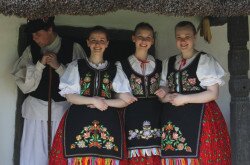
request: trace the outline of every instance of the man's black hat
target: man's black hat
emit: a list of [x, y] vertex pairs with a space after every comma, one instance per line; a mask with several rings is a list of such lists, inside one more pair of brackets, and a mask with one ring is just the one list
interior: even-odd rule
[[53, 26], [54, 28], [54, 17], [46, 17], [42, 18], [30, 20], [27, 21], [27, 25], [25, 31], [25, 32], [30, 33], [34, 33], [40, 30], [47, 29], [48, 29], [48, 28]]

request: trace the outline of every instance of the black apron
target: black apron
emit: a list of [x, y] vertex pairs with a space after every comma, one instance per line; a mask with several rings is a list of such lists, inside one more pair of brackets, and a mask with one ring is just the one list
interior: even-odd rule
[[[115, 108], [109, 107], [107, 110], [103, 111], [96, 109], [89, 108], [85, 105], [72, 105], [69, 110], [67, 115], [65, 119], [64, 136], [64, 153], [65, 157], [73, 157], [90, 156], [107, 158], [122, 159], [123, 155], [123, 137], [121, 121], [119, 117], [118, 110]], [[106, 68], [99, 70], [91, 67], [88, 62], [83, 59], [78, 61], [78, 69], [80, 77], [80, 82], [81, 90], [80, 94], [89, 97], [97, 96], [102, 97], [109, 99], [113, 98], [114, 94], [112, 87], [112, 81], [116, 73], [116, 68], [114, 64], [109, 64]]]
[[157, 98], [153, 98], [149, 99], [143, 98], [145, 99], [138, 99], [138, 101], [128, 106], [125, 111], [125, 130], [127, 134], [127, 147], [128, 149], [149, 148], [156, 148], [160, 147], [161, 134], [160, 133], [160, 116], [162, 108], [162, 105]]
[[[170, 103], [166, 103], [163, 107], [161, 118], [162, 134], [162, 142], [161, 149], [162, 157], [166, 158], [175, 157], [179, 158], [184, 157], [194, 158], [198, 157], [201, 132], [202, 125], [202, 121], [204, 110], [204, 104], [188, 104], [181, 106], [174, 106]], [[167, 80], [168, 82], [170, 93], [177, 93], [186, 94], [199, 93], [205, 90], [199, 85], [200, 83], [196, 74], [196, 72], [201, 54], [200, 52], [191, 63], [185, 68], [177, 71], [174, 67], [176, 58], [176, 56], [171, 57], [169, 60]]]
[[198, 157], [198, 153], [199, 143], [202, 125], [202, 119], [204, 111], [203, 110], [204, 104], [189, 104], [182, 106], [174, 106], [169, 103], [164, 104], [161, 119], [163, 127], [162, 128], [162, 157], [179, 157], [177, 158], [184, 157]]
[[135, 72], [127, 59], [122, 62], [122, 66], [125, 73], [129, 79], [132, 90], [133, 95], [139, 99], [135, 102], [127, 107], [125, 111], [125, 128], [127, 140], [127, 148], [131, 150], [134, 149], [159, 148], [160, 148], [160, 142], [161, 138], [160, 129], [160, 116], [162, 109], [162, 104], [154, 93], [159, 87], [160, 76], [162, 68], [160, 60], [155, 60], [156, 65], [154, 71], [150, 74], [145, 76]]
[[118, 113], [115, 108], [110, 108], [105, 111], [101, 111], [97, 109], [92, 109], [85, 106], [79, 105], [72, 105], [70, 108], [65, 120], [64, 135], [64, 145], [65, 157], [71, 157], [92, 156], [109, 158], [122, 159], [123, 151], [122, 129]]

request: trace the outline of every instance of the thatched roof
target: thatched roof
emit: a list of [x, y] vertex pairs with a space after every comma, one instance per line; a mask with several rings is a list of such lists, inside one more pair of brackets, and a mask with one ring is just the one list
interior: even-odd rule
[[0, 13], [7, 15], [15, 15], [19, 17], [32, 18], [62, 14], [77, 15], [101, 15], [109, 12], [113, 12], [119, 10], [126, 10], [137, 11], [145, 13], [153, 13], [166, 15], [173, 16], [216, 16], [220, 17], [235, 16], [250, 15], [250, 0], [1, 0], [0, 5]]

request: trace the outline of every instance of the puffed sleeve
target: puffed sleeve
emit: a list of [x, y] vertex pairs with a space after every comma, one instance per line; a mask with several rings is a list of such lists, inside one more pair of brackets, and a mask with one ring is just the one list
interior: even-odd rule
[[80, 78], [78, 70], [78, 64], [76, 59], [75, 61], [71, 62], [68, 66], [63, 75], [61, 76], [60, 81], [59, 87], [60, 91], [59, 93], [62, 97], [63, 96], [66, 94], [80, 94]]
[[120, 62], [116, 62], [117, 71], [114, 79], [112, 83], [113, 88], [116, 93], [124, 93], [128, 92], [131, 93], [131, 91], [132, 91], [130, 86], [129, 81], [125, 73], [123, 72], [122, 67]]
[[28, 46], [25, 50], [22, 55], [16, 62], [13, 67], [11, 74], [13, 75], [16, 82], [16, 83], [23, 93], [29, 93], [36, 90], [40, 82], [42, 75], [43, 69], [46, 67], [38, 61], [35, 65], [34, 62], [33, 64], [32, 57], [30, 49], [30, 46]]
[[213, 56], [206, 54], [202, 54], [200, 58], [197, 70], [197, 76], [200, 82], [202, 82], [199, 84], [203, 87], [211, 86], [217, 83], [220, 85], [223, 85], [224, 83], [223, 76], [225, 76], [225, 72], [221, 65], [219, 64]]
[[168, 67], [168, 59], [165, 59], [162, 63], [162, 71], [161, 75], [160, 86], [162, 86], [166, 87], [167, 85], [167, 81]]

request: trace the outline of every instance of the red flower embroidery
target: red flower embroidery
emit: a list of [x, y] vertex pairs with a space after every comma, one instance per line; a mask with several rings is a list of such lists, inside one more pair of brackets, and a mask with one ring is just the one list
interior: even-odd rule
[[191, 85], [195, 85], [196, 83], [196, 78], [189, 78], [188, 81]]
[[174, 147], [173, 146], [168, 144], [167, 146], [166, 144], [165, 150], [170, 150], [174, 151]]
[[151, 84], [155, 83], [157, 81], [153, 76], [151, 79]]
[[86, 90], [83, 95], [89, 95], [90, 93], [90, 89], [86, 89]]
[[135, 82], [139, 84], [141, 84], [142, 80], [140, 78], [136, 78], [138, 79], [135, 79]]

